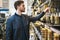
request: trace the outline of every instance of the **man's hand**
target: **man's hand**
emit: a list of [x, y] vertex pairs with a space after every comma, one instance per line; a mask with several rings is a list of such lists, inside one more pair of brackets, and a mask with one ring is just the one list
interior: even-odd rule
[[45, 12], [49, 12], [50, 7], [48, 7], [43, 11]]

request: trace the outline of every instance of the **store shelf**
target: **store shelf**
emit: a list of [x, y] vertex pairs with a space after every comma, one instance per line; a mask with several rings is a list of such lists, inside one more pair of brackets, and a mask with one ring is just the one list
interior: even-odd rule
[[48, 23], [45, 23], [41, 22], [42, 24], [48, 26], [45, 28], [47, 28], [56, 33], [60, 35], [60, 25], [52, 25]]

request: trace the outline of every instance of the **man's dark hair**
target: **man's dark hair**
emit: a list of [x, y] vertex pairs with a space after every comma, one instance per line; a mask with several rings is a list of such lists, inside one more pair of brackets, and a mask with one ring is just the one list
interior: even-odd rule
[[25, 2], [23, 1], [16, 1], [14, 4], [15, 9], [17, 10], [17, 6], [19, 6], [23, 3]]

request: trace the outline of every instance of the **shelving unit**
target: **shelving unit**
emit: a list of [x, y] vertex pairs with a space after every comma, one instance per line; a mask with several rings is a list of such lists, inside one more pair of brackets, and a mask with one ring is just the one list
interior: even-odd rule
[[[40, 19], [41, 20], [34, 23], [34, 24], [37, 30], [41, 33], [42, 40], [60, 40], [59, 37], [60, 39], [60, 18], [59, 14], [60, 10], [60, 4], [59, 6], [60, 2], [59, 4], [60, 0], [51, 0], [51, 4], [50, 5], [51, 9], [50, 7], [50, 11], [47, 15], [47, 12], [46, 15], [45, 15]], [[50, 2], [49, 2], [45, 4], [43, 5], [45, 6], [40, 7], [42, 8], [38, 7], [46, 1], [47, 0], [34, 0], [36, 1], [34, 5], [32, 6], [33, 8], [32, 7], [33, 11], [32, 14], [33, 12], [32, 17], [34, 17], [38, 15], [38, 11], [42, 12], [45, 8], [49, 6], [48, 4], [50, 3]], [[37, 6], [38, 4], [39, 6]], [[34, 2], [33, 1], [33, 3], [34, 3]], [[39, 8], [39, 9], [38, 10], [38, 8]], [[50, 14], [49, 15], [49, 13], [50, 13]], [[32, 27], [32, 26], [31, 25], [31, 27]], [[41, 31], [39, 31], [39, 30], [40, 30]], [[37, 37], [37, 36], [36, 35], [36, 37]], [[39, 37], [38, 36], [38, 38], [39, 38]]]

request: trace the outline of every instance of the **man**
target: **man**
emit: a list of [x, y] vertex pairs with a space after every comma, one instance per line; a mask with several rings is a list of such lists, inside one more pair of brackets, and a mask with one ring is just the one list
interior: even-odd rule
[[9, 18], [8, 19], [6, 23], [6, 40], [29, 40], [29, 23], [35, 21], [39, 20], [45, 13], [49, 8], [45, 9], [41, 14], [40, 12], [40, 15], [36, 17], [30, 17], [26, 15], [23, 15], [22, 12], [25, 12], [25, 8], [24, 1], [16, 1], [14, 4], [15, 10], [16, 8], [16, 13], [12, 16]]

